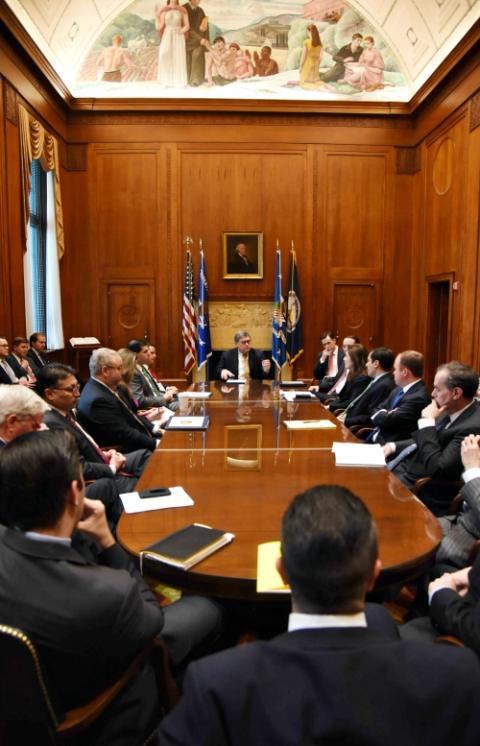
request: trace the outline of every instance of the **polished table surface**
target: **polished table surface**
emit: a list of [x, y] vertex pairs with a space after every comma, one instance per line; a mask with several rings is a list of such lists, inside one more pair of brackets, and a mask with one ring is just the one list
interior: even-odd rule
[[[316, 484], [333, 483], [347, 487], [364, 500], [375, 518], [379, 532], [380, 557], [384, 566], [376, 589], [415, 578], [430, 565], [441, 536], [439, 524], [426, 507], [385, 468], [336, 467], [331, 447], [333, 441], [355, 441], [354, 436], [317, 402], [290, 403], [279, 399], [278, 387], [250, 384], [249, 399], [224, 398], [217, 396], [206, 401], [184, 401], [181, 406], [194, 414], [206, 413], [210, 418], [210, 426], [206, 432], [166, 432], [160, 448], [152, 455], [138, 488], [181, 485], [196, 503], [193, 507], [169, 509], [121, 516], [117, 534], [119, 541], [129, 552], [136, 554], [169, 533], [196, 521], [232, 532], [236, 535], [233, 542], [186, 572], [157, 563], [148, 563], [147, 572], [176, 587], [217, 596], [244, 599], [270, 599], [272, 595], [257, 596], [255, 588], [257, 544], [278, 539], [281, 516], [294, 495]], [[336, 425], [335, 429], [290, 431], [282, 424], [285, 419], [328, 419]]]

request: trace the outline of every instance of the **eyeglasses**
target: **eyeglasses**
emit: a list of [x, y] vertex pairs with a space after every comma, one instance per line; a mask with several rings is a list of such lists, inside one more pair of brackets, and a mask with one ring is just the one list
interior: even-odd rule
[[66, 387], [50, 387], [54, 390], [60, 391], [64, 391], [70, 393], [79, 392], [81, 387], [77, 384]]

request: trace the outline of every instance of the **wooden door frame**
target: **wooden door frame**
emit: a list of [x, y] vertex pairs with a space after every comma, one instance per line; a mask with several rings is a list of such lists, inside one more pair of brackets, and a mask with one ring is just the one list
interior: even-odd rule
[[[330, 316], [329, 317], [332, 321], [330, 327], [328, 325], [324, 328], [331, 328], [335, 333], [339, 332], [336, 326], [333, 316], [335, 293], [336, 286], [347, 286], [349, 285], [373, 287], [375, 295], [374, 299], [376, 312], [375, 322], [374, 339], [380, 340], [381, 322], [382, 317], [381, 310], [381, 303], [383, 284], [382, 279], [361, 279], [351, 278], [343, 280], [336, 278], [331, 280], [330, 284], [329, 301]], [[371, 346], [369, 339], [362, 343], [367, 349]], [[375, 342], [373, 346], [378, 346], [384, 342], [382, 341]]]
[[109, 276], [108, 279], [104, 277], [101, 281], [102, 305], [102, 317], [101, 321], [102, 339], [108, 340], [108, 317], [109, 309], [108, 296], [109, 286], [114, 285], [122, 285], [127, 287], [133, 285], [144, 285], [148, 287], [152, 298], [151, 315], [149, 322], [150, 328], [148, 329], [149, 339], [156, 340], [156, 330], [155, 323], [156, 313], [155, 290], [155, 283], [153, 277], [137, 277], [133, 276], [128, 278], [122, 277]]

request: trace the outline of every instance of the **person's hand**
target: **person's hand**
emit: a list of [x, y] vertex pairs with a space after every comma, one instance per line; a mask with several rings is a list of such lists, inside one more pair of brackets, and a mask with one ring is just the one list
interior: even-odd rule
[[106, 455], [109, 459], [109, 465], [115, 468], [115, 474], [119, 470], [125, 465], [126, 459], [124, 455], [120, 453], [113, 449], [112, 449], [108, 451], [107, 450]]
[[319, 385], [311, 385], [308, 390], [311, 392], [315, 393], [319, 391]]
[[396, 448], [394, 444], [392, 443], [387, 443], [382, 446], [382, 449], [386, 460], [389, 456], [390, 456], [394, 454], [396, 452]]
[[99, 500], [93, 500], [84, 497], [84, 509], [82, 517], [78, 523], [77, 528], [95, 540], [101, 549], [105, 549], [115, 544], [115, 540], [111, 532], [107, 522], [104, 504]]
[[221, 376], [220, 376], [223, 381], [228, 380], [228, 378], [235, 378], [234, 373], [227, 369], [222, 369], [221, 372]]
[[465, 469], [476, 468], [480, 468], [480, 435], [469, 435], [462, 440], [461, 449], [461, 458]]
[[435, 401], [436, 400], [432, 400], [430, 404], [423, 409], [421, 414], [422, 418], [434, 419], [435, 420], [439, 418], [446, 410], [446, 406], [439, 407]]
[[454, 578], [453, 578], [451, 573], [445, 573], [440, 577], [433, 581], [429, 584], [428, 589], [429, 594], [435, 591], [442, 590], [440, 589], [448, 588], [458, 592], [457, 586]]
[[268, 374], [269, 373], [271, 368], [271, 364], [270, 360], [266, 359], [262, 360], [262, 368], [264, 372]]

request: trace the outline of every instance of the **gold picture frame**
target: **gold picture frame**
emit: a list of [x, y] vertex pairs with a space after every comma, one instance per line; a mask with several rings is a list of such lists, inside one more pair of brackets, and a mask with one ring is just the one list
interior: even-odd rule
[[263, 278], [263, 232], [244, 232], [223, 232], [223, 279], [248, 280]]

